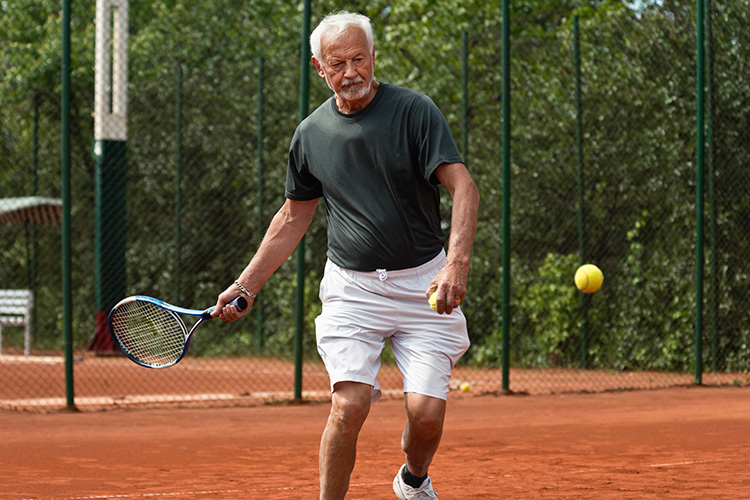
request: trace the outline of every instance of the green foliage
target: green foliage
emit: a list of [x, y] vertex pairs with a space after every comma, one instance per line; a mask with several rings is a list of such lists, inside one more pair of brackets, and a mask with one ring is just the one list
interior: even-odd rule
[[[513, 365], [531, 367], [569, 366], [577, 364], [573, 358], [579, 347], [574, 344], [580, 329], [578, 309], [580, 293], [571, 284], [578, 260], [575, 256], [563, 256], [551, 254], [544, 259], [539, 268], [528, 268], [521, 259], [515, 258], [512, 265], [515, 278], [514, 303], [512, 324], [514, 332], [534, 331], [533, 335], [513, 335], [511, 342], [513, 346]], [[495, 335], [483, 337], [473, 349], [473, 361], [480, 365], [501, 366], [501, 336], [498, 331]]]
[[[693, 362], [695, 294], [695, 19], [693, 2], [554, 1], [522, 0], [511, 4], [512, 222], [511, 360], [521, 367], [581, 367], [629, 370], [689, 371]], [[128, 292], [151, 294], [190, 307], [207, 307], [250, 259], [273, 213], [283, 203], [287, 146], [299, 119], [300, 3], [265, 0], [130, 2], [127, 230]], [[313, 25], [331, 10], [350, 9], [372, 17], [376, 41], [376, 78], [425, 92], [440, 106], [457, 138], [467, 126], [469, 151], [463, 151], [482, 197], [465, 312], [469, 320], [472, 363], [499, 367], [502, 358], [501, 179], [501, 20], [499, 3], [474, 0], [387, 0], [336, 2], [325, 0], [313, 3]], [[714, 208], [708, 260], [706, 334], [703, 348], [712, 371], [742, 371], [750, 368], [750, 268], [750, 209], [746, 167], [750, 162], [750, 62], [749, 11], [744, 0], [713, 3], [712, 113], [715, 142], [709, 151]], [[57, 6], [41, 0], [0, 1], [0, 181], [2, 196], [59, 195], [60, 13]], [[72, 108], [74, 292], [76, 345], [85, 346], [94, 330], [93, 109], [95, 2], [89, 0], [72, 5]], [[296, 272], [294, 255], [261, 290], [265, 338], [261, 350], [255, 313], [233, 325], [207, 324], [194, 345], [196, 354], [291, 357], [293, 348]], [[32, 274], [32, 242], [36, 240], [38, 311], [35, 346], [60, 348], [59, 228], [39, 228], [35, 238], [24, 226], [0, 226], [0, 281], [3, 287], [27, 287]], [[326, 231], [323, 203], [306, 237], [305, 358], [316, 360], [313, 321], [320, 307], [316, 292], [325, 259]], [[577, 177], [572, 15], [580, 15], [583, 177]], [[571, 279], [583, 253], [605, 273], [605, 286], [585, 302]], [[462, 123], [462, 31], [469, 33], [468, 124]], [[263, 151], [257, 145], [259, 57], [264, 57]], [[331, 92], [311, 69], [310, 109], [316, 108]], [[182, 70], [181, 157], [177, 158], [178, 68]], [[579, 241], [579, 179], [584, 191], [585, 246]], [[181, 246], [175, 238], [178, 187], [181, 195]], [[450, 202], [444, 195], [444, 220], [449, 230]], [[263, 189], [259, 189], [260, 158], [263, 162]]]
[[539, 334], [531, 344], [520, 339], [520, 343], [526, 347], [518, 352], [529, 352], [529, 358], [524, 364], [529, 363], [533, 366], [568, 366], [577, 364], [573, 358], [579, 347], [572, 342], [578, 337], [577, 313], [579, 293], [571, 285], [571, 276], [577, 266], [578, 259], [574, 256], [563, 257], [551, 254], [547, 256], [539, 269], [536, 279], [520, 287], [517, 296], [517, 313], [519, 320], [533, 324]]

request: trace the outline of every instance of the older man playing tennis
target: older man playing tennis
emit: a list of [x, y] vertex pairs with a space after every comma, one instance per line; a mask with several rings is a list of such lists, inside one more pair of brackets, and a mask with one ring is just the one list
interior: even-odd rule
[[[328, 259], [320, 288], [323, 312], [316, 320], [317, 347], [329, 374], [332, 391], [332, 406], [320, 445], [320, 500], [345, 499], [356, 458], [357, 438], [372, 405], [382, 395], [377, 378], [382, 350], [388, 337], [403, 380], [407, 421], [400, 443], [406, 457], [392, 484], [399, 500], [437, 499], [427, 472], [441, 440], [451, 368], [469, 347], [465, 318], [457, 305], [466, 294], [470, 257], [476, 226], [479, 193], [462, 161], [444, 116], [429, 98], [414, 91], [374, 80], [375, 53], [371, 26], [368, 17], [343, 12], [327, 16], [311, 34], [312, 63], [334, 94], [298, 126], [290, 146], [286, 187], [286, 202], [273, 219], [257, 252], [235, 283], [219, 296], [214, 314], [229, 322], [246, 314], [227, 304], [241, 292], [251, 300], [275, 270], [291, 255], [310, 224], [320, 198], [325, 198], [328, 224]], [[447, 239], [441, 230], [439, 184], [445, 186], [453, 201], [448, 253], [443, 249]], [[437, 292], [437, 313], [433, 312], [426, 299], [433, 291]]]

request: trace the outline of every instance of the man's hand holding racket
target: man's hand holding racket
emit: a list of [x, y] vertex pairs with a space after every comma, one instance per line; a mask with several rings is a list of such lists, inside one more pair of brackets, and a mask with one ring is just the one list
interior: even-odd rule
[[[256, 294], [247, 289], [237, 280], [218, 296], [217, 302], [210, 315], [215, 318], [217, 317], [224, 321], [231, 322], [235, 321], [245, 315], [250, 309], [256, 297]], [[247, 301], [248, 307], [241, 310], [230, 303], [239, 295]]]

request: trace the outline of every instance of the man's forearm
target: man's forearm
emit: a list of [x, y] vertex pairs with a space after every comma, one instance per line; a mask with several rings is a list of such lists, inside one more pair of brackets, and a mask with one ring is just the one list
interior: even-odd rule
[[456, 188], [452, 194], [453, 203], [447, 264], [461, 266], [467, 274], [476, 231], [479, 200], [479, 194], [474, 183], [472, 182]]

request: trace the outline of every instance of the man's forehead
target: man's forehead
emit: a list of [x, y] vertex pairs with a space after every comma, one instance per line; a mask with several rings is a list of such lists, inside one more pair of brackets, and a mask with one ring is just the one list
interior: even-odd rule
[[349, 25], [342, 31], [334, 34], [328, 33], [324, 34], [321, 38], [321, 52], [327, 57], [349, 54], [360, 52], [369, 52], [369, 44], [364, 29], [356, 25]]

